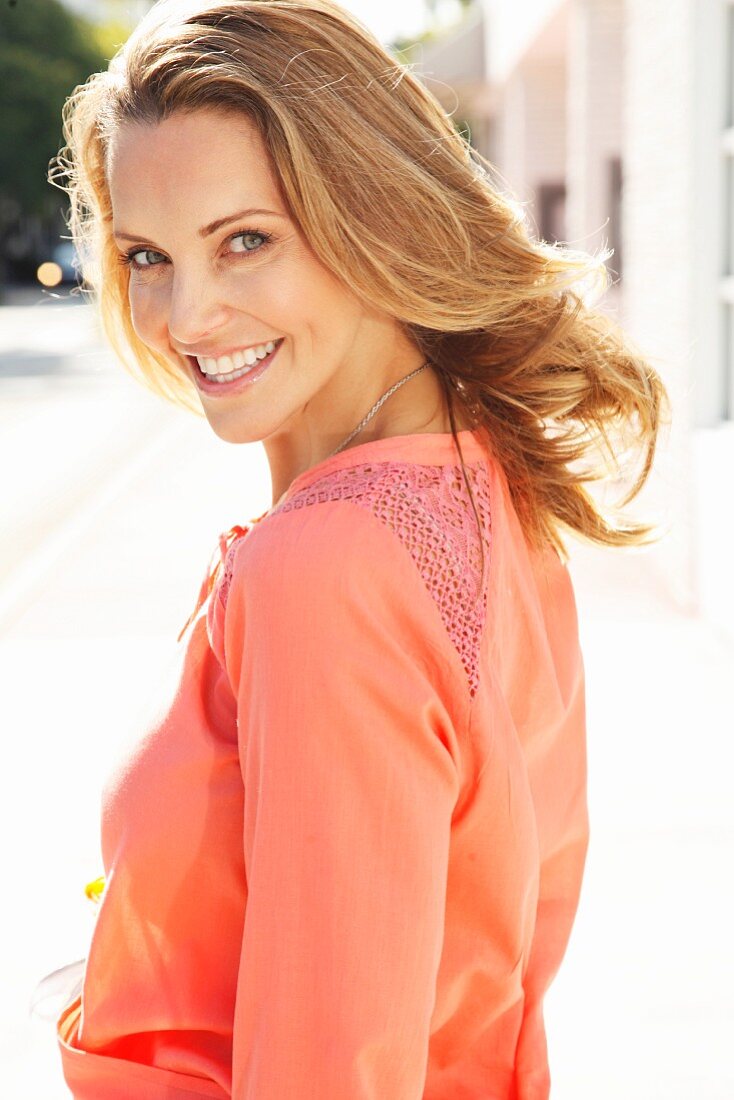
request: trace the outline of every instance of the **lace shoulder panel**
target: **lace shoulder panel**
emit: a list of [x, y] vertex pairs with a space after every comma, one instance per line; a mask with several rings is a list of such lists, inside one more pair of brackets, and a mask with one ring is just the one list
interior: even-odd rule
[[[367, 509], [395, 533], [410, 553], [437, 608], [466, 672], [471, 698], [479, 685], [479, 652], [486, 619], [487, 583], [490, 559], [491, 527], [488, 474], [485, 462], [465, 463], [480, 521], [478, 525], [460, 465], [421, 465], [409, 462], [383, 461], [359, 464], [326, 473], [272, 510], [270, 516], [335, 500], [347, 500]], [[227, 555], [223, 583], [224, 597], [231, 578], [233, 553]], [[482, 572], [482, 539], [484, 539], [484, 568]]]

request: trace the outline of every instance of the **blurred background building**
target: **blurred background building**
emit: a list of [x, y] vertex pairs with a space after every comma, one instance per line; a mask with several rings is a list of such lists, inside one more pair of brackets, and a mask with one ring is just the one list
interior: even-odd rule
[[[434, 94], [457, 121], [467, 125], [476, 148], [497, 166], [512, 192], [525, 203], [540, 238], [594, 251], [611, 246], [615, 254], [607, 264], [614, 281], [604, 303], [663, 374], [674, 402], [674, 424], [656, 472], [672, 533], [652, 552], [665, 584], [680, 607], [702, 612], [734, 632], [734, 580], [728, 557], [734, 538], [729, 480], [734, 471], [734, 3], [722, 0], [542, 0], [476, 0], [453, 30], [414, 45], [410, 56]], [[645, 497], [645, 507], [655, 502], [653, 491]]]

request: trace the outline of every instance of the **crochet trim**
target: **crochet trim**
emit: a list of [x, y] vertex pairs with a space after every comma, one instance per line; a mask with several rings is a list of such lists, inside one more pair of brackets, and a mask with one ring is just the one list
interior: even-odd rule
[[[465, 669], [471, 698], [479, 687], [479, 653], [486, 620], [491, 541], [491, 517], [488, 473], [484, 461], [465, 464], [481, 522], [480, 532], [460, 465], [427, 465], [389, 460], [358, 464], [327, 473], [274, 508], [268, 516], [336, 500], [348, 500], [368, 510], [396, 534], [409, 551], [435, 603]], [[233, 571], [235, 540], [227, 551], [218, 594], [225, 604]], [[485, 570], [481, 570], [481, 537], [485, 538]]]

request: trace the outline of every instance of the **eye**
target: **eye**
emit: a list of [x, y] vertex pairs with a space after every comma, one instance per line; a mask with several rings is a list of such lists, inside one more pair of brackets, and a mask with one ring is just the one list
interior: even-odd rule
[[[244, 230], [246, 231], [239, 231], [229, 239], [234, 246], [239, 241], [243, 242], [243, 247], [239, 248], [235, 247], [231, 248], [233, 252], [250, 252], [261, 251], [268, 243], [270, 239], [270, 235], [259, 231]], [[253, 247], [251, 242], [260, 240], [262, 243]]]
[[[156, 256], [165, 260], [161, 253], [148, 249], [132, 249], [120, 256], [122, 263], [138, 269], [156, 266], [159, 266], [159, 261], [151, 262], [147, 257]], [[137, 257], [144, 257], [146, 258], [142, 261]]]

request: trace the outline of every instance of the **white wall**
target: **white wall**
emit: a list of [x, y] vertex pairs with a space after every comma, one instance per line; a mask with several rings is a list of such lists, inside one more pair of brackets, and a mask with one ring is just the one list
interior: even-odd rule
[[[535, 203], [538, 185], [547, 182], [563, 182], [565, 177], [566, 151], [566, 69], [563, 61], [541, 59], [536, 61], [531, 56], [511, 74], [505, 84], [498, 106], [496, 155], [500, 170], [515, 195], [523, 202]], [[534, 220], [537, 224], [537, 208], [533, 208]]]
[[626, 4], [626, 67], [624, 147], [624, 227], [625, 273], [623, 323], [663, 376], [673, 401], [673, 426], [661, 442], [656, 474], [645, 499], [666, 501], [661, 516], [670, 527], [670, 534], [654, 554], [677, 602], [694, 610], [698, 599], [693, 525], [695, 489], [691, 440], [696, 327], [694, 302], [699, 271], [694, 223], [696, 206], [694, 148], [696, 75], [694, 62], [695, 0], [633, 0]]
[[[595, 252], [609, 244], [609, 190], [608, 159], [622, 151], [623, 96], [624, 0], [571, 0], [568, 40], [568, 88], [567, 237], [577, 247]], [[613, 257], [608, 263], [616, 271]]]
[[485, 25], [487, 38], [486, 43], [489, 61], [489, 68], [493, 81], [502, 83], [519, 63], [527, 49], [533, 44], [546, 22], [563, 6], [566, 0], [516, 0], [512, 2], [505, 0], [483, 0], [487, 17]]

